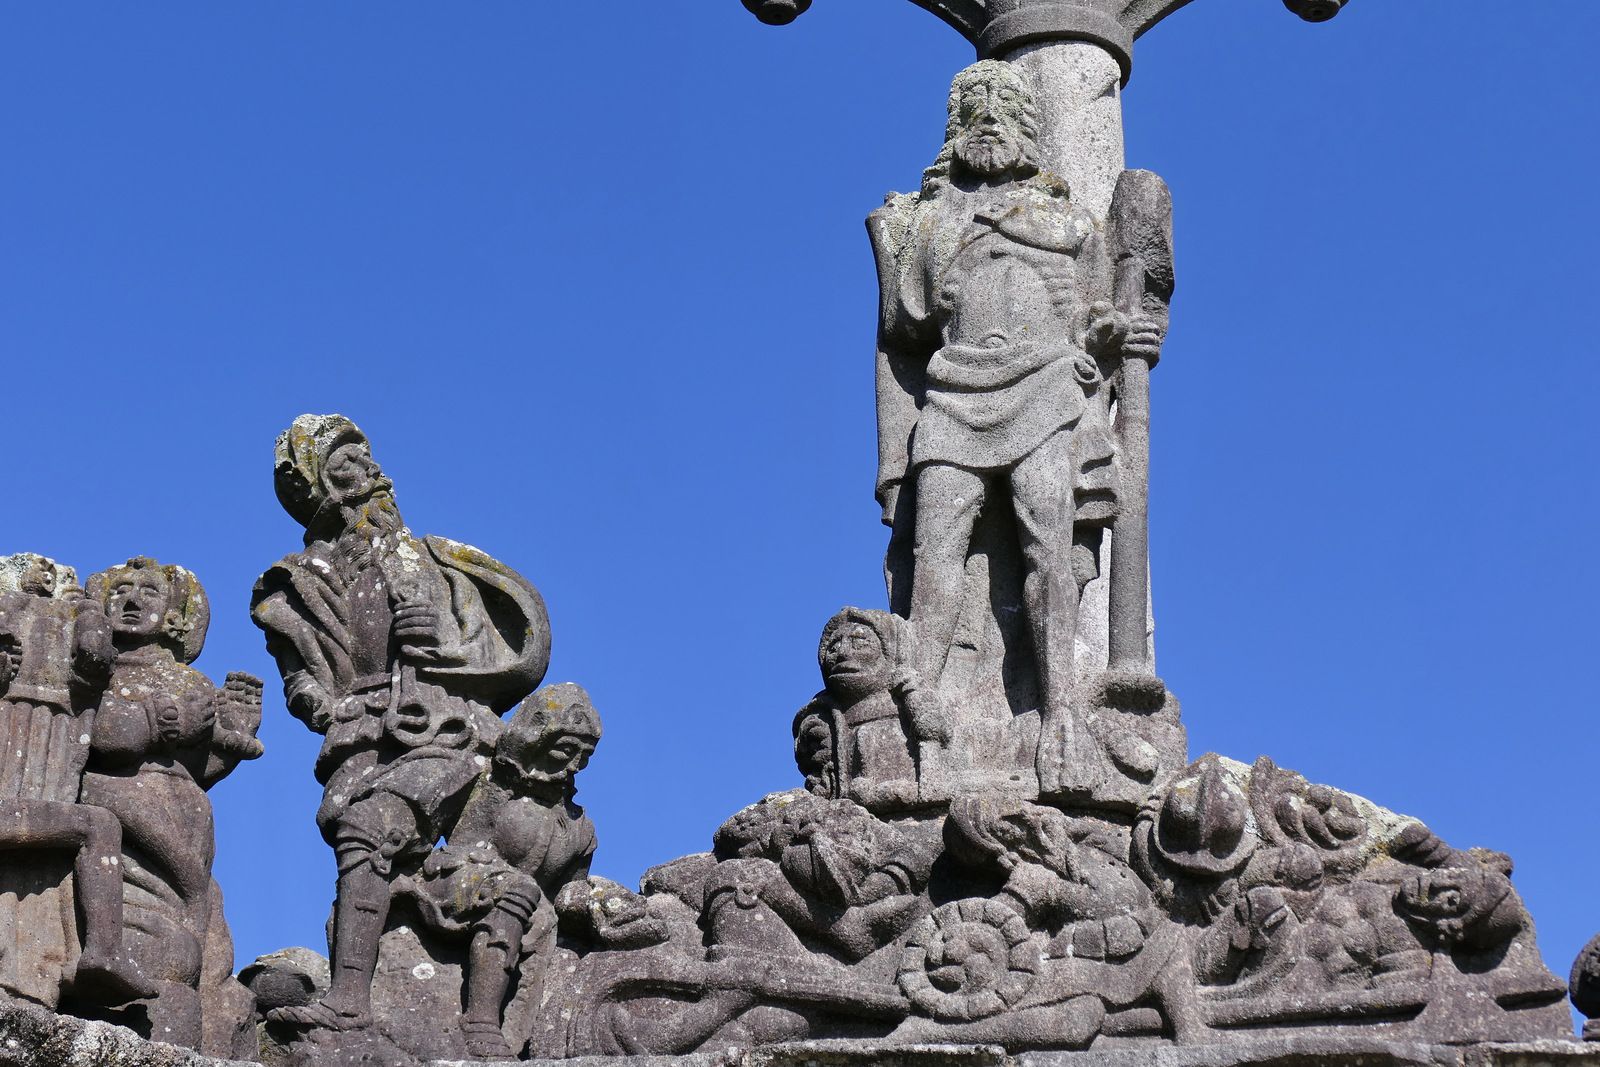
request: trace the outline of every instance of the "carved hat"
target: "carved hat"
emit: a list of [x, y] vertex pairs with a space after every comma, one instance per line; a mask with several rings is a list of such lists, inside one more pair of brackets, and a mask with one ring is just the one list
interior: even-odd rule
[[178, 565], [163, 565], [149, 557], [133, 557], [124, 564], [110, 567], [89, 577], [86, 594], [105, 607], [120, 575], [139, 570], [159, 572], [166, 581], [168, 589], [167, 609], [164, 614], [156, 640], [181, 662], [190, 664], [199, 656], [203, 648], [209, 624], [210, 614], [208, 598], [198, 578], [188, 569]]
[[274, 487], [279, 500], [287, 513], [303, 526], [310, 526], [327, 496], [321, 478], [323, 465], [334, 450], [347, 443], [368, 443], [367, 437], [350, 419], [338, 414], [320, 415], [304, 414], [295, 419], [289, 428], [278, 436], [275, 446]]
[[1203, 759], [1173, 785], [1157, 812], [1152, 840], [1155, 851], [1169, 864], [1195, 877], [1225, 877], [1241, 869], [1258, 847], [1259, 839], [1248, 825], [1249, 807], [1244, 793], [1229, 779], [1216, 759]]

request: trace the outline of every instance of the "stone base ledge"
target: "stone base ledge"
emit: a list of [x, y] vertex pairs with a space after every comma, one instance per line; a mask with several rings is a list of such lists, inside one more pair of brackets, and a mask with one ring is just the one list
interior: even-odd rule
[[[820, 1041], [674, 1056], [602, 1057], [526, 1061], [539, 1067], [1600, 1067], [1600, 1043], [1551, 1040], [1515, 1044], [1431, 1045], [1352, 1035], [1333, 1036], [1276, 1036], [1205, 1046], [1145, 1048], [1126, 1047], [1076, 1052], [1031, 1052], [1012, 1056], [996, 1045], [895, 1045], [866, 1041]], [[241, 1061], [212, 1058], [166, 1044], [147, 1042], [126, 1028], [57, 1015], [26, 1005], [0, 1004], [0, 1067], [253, 1067]], [[475, 1061], [440, 1061], [434, 1067], [496, 1067]]]

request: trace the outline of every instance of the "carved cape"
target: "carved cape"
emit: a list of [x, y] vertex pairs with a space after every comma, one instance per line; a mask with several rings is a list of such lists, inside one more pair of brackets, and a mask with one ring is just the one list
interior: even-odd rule
[[[499, 715], [509, 709], [540, 681], [548, 665], [551, 629], [542, 597], [526, 579], [478, 549], [432, 535], [418, 541], [450, 590], [449, 614], [440, 620], [448, 645], [459, 653], [459, 662], [413, 664], [418, 679], [467, 696]], [[281, 663], [286, 650], [299, 660], [305, 673], [333, 699], [351, 693], [359, 681], [352, 657], [351, 609], [344, 585], [328, 558], [327, 546], [315, 544], [281, 560], [260, 577], [252, 598], [252, 614], [267, 634], [269, 648]], [[329, 731], [328, 745], [336, 743], [332, 729], [310, 722], [313, 729]]]

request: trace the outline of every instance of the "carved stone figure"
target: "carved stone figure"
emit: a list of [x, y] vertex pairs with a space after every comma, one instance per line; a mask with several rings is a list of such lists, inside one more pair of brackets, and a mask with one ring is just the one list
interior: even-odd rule
[[250, 994], [232, 978], [232, 946], [211, 868], [215, 844], [207, 789], [243, 760], [259, 756], [260, 681], [234, 674], [220, 691], [189, 665], [203, 647], [209, 613], [204, 593], [192, 573], [139, 558], [92, 577], [84, 591], [71, 569], [31, 553], [0, 560], [0, 780], [5, 790], [0, 890], [5, 992], [14, 997], [126, 1024], [144, 1035], [218, 1055], [251, 1056], [255, 1050]]
[[[222, 1056], [253, 1047], [249, 995], [232, 978], [232, 944], [221, 910], [221, 893], [210, 873], [215, 850], [212, 810], [206, 792], [243, 761], [260, 757], [261, 681], [251, 675], [233, 672], [220, 690], [190, 664], [201, 653], [210, 621], [209, 603], [199, 581], [188, 570], [141, 557], [90, 577], [86, 594], [106, 612], [116, 649], [115, 664], [91, 732], [91, 759], [82, 783], [81, 802], [113, 813], [121, 828], [121, 870], [125, 948], [156, 992], [144, 1006], [150, 1034]], [[208, 975], [208, 956], [222, 956], [221, 975]]]
[[318, 825], [338, 856], [339, 875], [331, 938], [332, 976], [328, 993], [312, 1005], [280, 1007], [268, 1016], [280, 1025], [337, 1033], [371, 1026], [371, 986], [396, 881], [417, 874], [435, 844], [455, 823], [505, 728], [500, 718], [539, 682], [549, 661], [549, 625], [542, 599], [523, 577], [478, 550], [438, 538], [415, 538], [403, 524], [388, 480], [372, 457], [366, 436], [342, 415], [303, 415], [277, 439], [274, 484], [284, 509], [305, 528], [305, 549], [286, 557], [260, 577], [251, 610], [282, 673], [288, 710], [325, 738], [315, 771], [325, 790]]
[[[124, 951], [120, 827], [110, 811], [78, 803], [89, 747], [93, 710], [106, 684], [116, 655], [110, 626], [99, 603], [82, 595], [73, 571], [45, 557], [25, 552], [0, 561], [0, 813], [0, 849], [9, 854], [6, 895], [15, 894], [2, 940], [8, 991], [55, 1007], [62, 979], [69, 979], [75, 996], [88, 1004], [113, 1004], [150, 996], [156, 991], [136, 960]], [[50, 855], [70, 857], [76, 910], [60, 890], [65, 872], [51, 869]]]
[[[1208, 756], [1147, 807], [1133, 830], [1134, 867], [1173, 913], [1194, 923], [1194, 973], [1202, 1014], [1213, 1028], [1370, 1018], [1410, 1018], [1421, 1032], [1479, 1041], [1561, 1032], [1560, 983], [1544, 966], [1534, 945], [1531, 921], [1509, 883], [1510, 864], [1502, 854], [1451, 849], [1422, 825], [1283, 771], [1264, 758], [1252, 770]], [[1274, 812], [1272, 820], [1251, 822], [1251, 812]]]
[[804, 742], [810, 755], [801, 759], [817, 765], [807, 777], [832, 783], [819, 791], [831, 796], [847, 796], [875, 813], [909, 809], [948, 798], [936, 776], [937, 762], [929, 757], [950, 740], [947, 718], [933, 695], [922, 687], [910, 649], [910, 628], [902, 619], [881, 611], [847, 608], [835, 615], [824, 629], [818, 652], [825, 688], [796, 724], [816, 733]]
[[[586, 765], [602, 733], [600, 721], [587, 694], [578, 686], [566, 683], [541, 689], [522, 704], [501, 734], [488, 770], [477, 779], [445, 846], [429, 855], [418, 872], [403, 880], [396, 892], [414, 903], [428, 927], [469, 941], [464, 967], [464, 1004], [460, 1024], [467, 1052], [475, 1058], [510, 1059], [515, 1055], [503, 1032], [502, 1009], [521, 965], [525, 998], [535, 997], [554, 948], [558, 918], [556, 901], [569, 886], [588, 890], [587, 873], [597, 843], [593, 825], [574, 802], [576, 774]], [[612, 917], [602, 911], [597, 936], [609, 932]]]
[[[1066, 182], [1041, 168], [1037, 147], [1038, 115], [1030, 86], [1017, 67], [985, 60], [958, 75], [950, 93], [946, 142], [917, 195], [894, 197], [869, 220], [883, 290], [878, 346], [879, 502], [893, 532], [886, 567], [891, 604], [915, 629], [919, 675], [951, 706], [987, 708], [991, 720], [1031, 707], [1039, 709], [1036, 770], [1041, 793], [1093, 800], [1111, 778], [1128, 772], [1148, 784], [1156, 772], [1157, 754], [1101, 717], [1075, 663], [1082, 587], [1098, 574], [1102, 531], [1117, 518], [1125, 488], [1110, 419], [1114, 378], [1130, 356], [1152, 362], [1159, 352], [1165, 325], [1135, 306], [1127, 314], [1113, 306], [1113, 263], [1101, 220], [1075, 202]], [[1017, 591], [1027, 636], [1020, 642], [989, 616]], [[1034, 666], [1032, 684], [1002, 672], [999, 663], [1019, 643]]]

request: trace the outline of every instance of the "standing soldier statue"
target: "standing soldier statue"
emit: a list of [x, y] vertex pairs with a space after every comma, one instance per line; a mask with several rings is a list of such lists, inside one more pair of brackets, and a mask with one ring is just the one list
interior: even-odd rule
[[395, 881], [415, 871], [458, 814], [504, 727], [499, 717], [539, 683], [549, 662], [550, 632], [543, 600], [526, 579], [474, 548], [437, 538], [415, 538], [405, 527], [393, 500], [392, 485], [372, 458], [366, 436], [345, 417], [303, 415], [277, 439], [275, 476], [278, 499], [305, 531], [305, 548], [271, 567], [256, 584], [252, 611], [282, 674], [288, 709], [325, 739], [315, 769], [325, 789], [318, 825], [336, 853], [339, 873], [331, 941], [332, 985], [320, 1003], [278, 1009], [268, 1017], [279, 1024], [321, 1031], [360, 1030], [371, 1025], [371, 985]]

